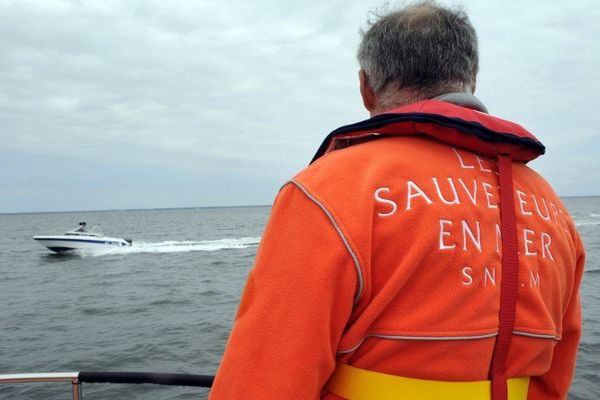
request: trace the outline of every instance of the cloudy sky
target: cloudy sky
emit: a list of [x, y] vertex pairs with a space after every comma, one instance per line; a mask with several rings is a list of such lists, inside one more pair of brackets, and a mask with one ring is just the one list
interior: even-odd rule
[[[358, 95], [355, 51], [370, 10], [383, 6], [381, 1], [314, 0], [292, 1], [287, 0], [105, 1], [16, 1], [0, 0], [0, 212], [16, 212], [270, 204], [280, 185], [307, 164], [324, 136], [336, 127], [367, 118]], [[477, 95], [495, 115], [518, 122], [540, 137], [547, 147], [547, 154], [531, 165], [547, 177], [561, 196], [600, 195], [600, 124], [596, 113], [600, 112], [599, 48], [600, 7], [596, 1], [510, 1], [466, 0], [462, 3], [479, 33], [481, 61]]]

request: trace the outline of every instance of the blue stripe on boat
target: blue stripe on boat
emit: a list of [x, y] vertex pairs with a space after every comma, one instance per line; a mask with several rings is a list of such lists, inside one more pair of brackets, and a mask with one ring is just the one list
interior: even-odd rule
[[107, 241], [97, 240], [75, 239], [66, 239], [46, 238], [37, 238], [34, 240], [41, 241], [51, 241], [72, 242], [81, 242], [97, 244], [110, 244], [112, 243], [119, 244], [122, 242], [116, 241]]

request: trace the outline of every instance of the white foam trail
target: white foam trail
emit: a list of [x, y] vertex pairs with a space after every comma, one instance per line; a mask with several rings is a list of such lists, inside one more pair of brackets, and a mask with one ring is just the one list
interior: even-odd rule
[[589, 226], [600, 225], [600, 214], [594, 213], [592, 213], [585, 217], [574, 218], [576, 227], [577, 226]]
[[260, 237], [243, 237], [241, 238], [228, 238], [212, 240], [196, 241], [167, 241], [154, 243], [138, 242], [134, 241], [131, 247], [127, 247], [99, 249], [83, 252], [82, 255], [100, 256], [104, 255], [121, 254], [158, 253], [175, 253], [184, 252], [205, 251], [209, 252], [230, 249], [243, 249], [251, 247], [256, 247], [260, 241]]
[[591, 226], [600, 225], [600, 221], [582, 221], [580, 222], [575, 222], [575, 225], [578, 226]]

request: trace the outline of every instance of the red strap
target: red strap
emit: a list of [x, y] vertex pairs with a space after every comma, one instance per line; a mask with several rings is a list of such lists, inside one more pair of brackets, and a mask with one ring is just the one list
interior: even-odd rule
[[512, 162], [509, 155], [503, 154], [499, 156], [499, 182], [502, 249], [502, 269], [499, 320], [499, 331], [494, 350], [490, 372], [492, 383], [492, 400], [507, 400], [507, 385], [505, 371], [506, 361], [511, 342], [514, 325], [519, 275], [517, 231], [512, 178]]

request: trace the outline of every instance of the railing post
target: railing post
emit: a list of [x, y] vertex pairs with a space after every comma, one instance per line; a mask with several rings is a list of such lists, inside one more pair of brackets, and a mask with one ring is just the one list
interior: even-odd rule
[[82, 388], [78, 378], [74, 378], [72, 381], [72, 396], [73, 400], [81, 400], [82, 398]]

